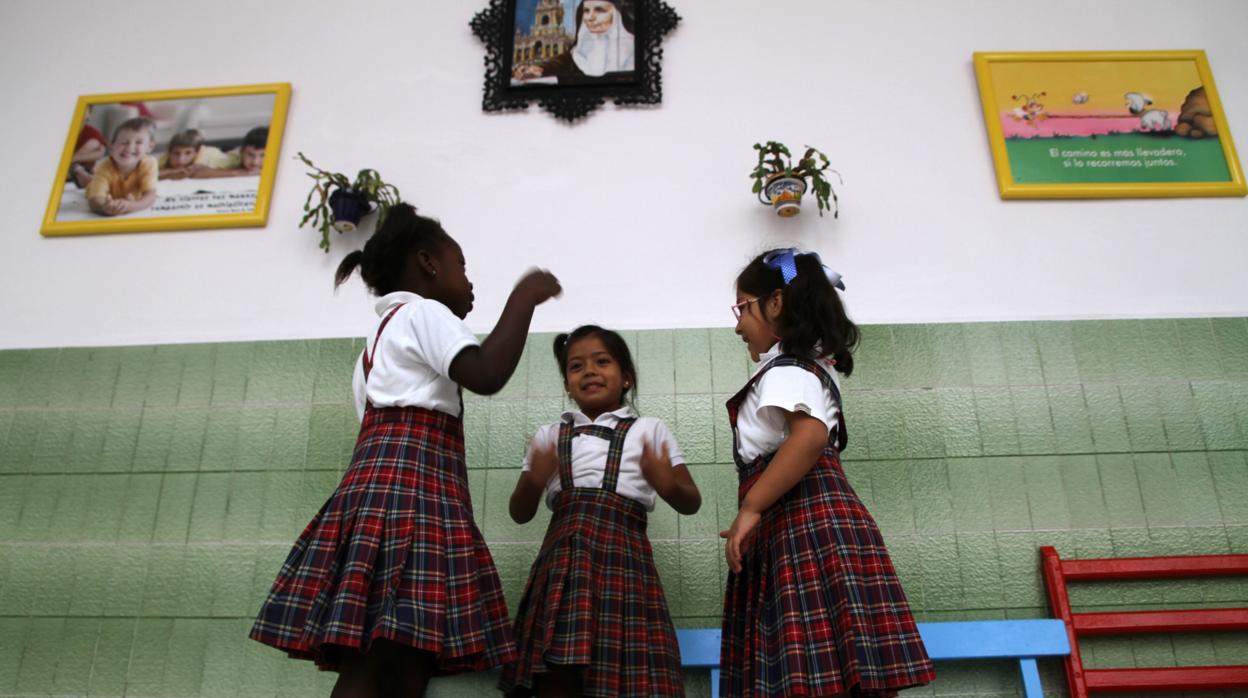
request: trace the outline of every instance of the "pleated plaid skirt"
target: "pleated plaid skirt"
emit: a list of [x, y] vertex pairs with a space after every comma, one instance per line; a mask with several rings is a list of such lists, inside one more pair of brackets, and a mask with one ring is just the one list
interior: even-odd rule
[[[933, 666], [927, 655], [877, 525], [847, 481], [834, 449], [828, 448], [805, 477], [762, 516], [740, 574], [729, 574], [724, 610], [721, 696], [827, 696], [845, 693], [864, 696], [889, 696], [902, 689], [928, 683], [934, 678]], [[739, 495], [742, 499], [766, 465], [758, 461], [742, 473]]]
[[493, 561], [473, 518], [467, 482], [461, 419], [444, 413], [416, 407], [367, 408], [351, 464], [339, 486], [296, 541], [258, 615], [250, 636], [298, 658], [314, 660], [322, 669], [336, 669], [342, 648], [366, 653], [375, 639], [382, 638], [436, 654], [438, 674], [483, 670], [513, 660], [514, 644], [503, 592]]
[[505, 667], [499, 687], [511, 696], [531, 696], [535, 681], [552, 665], [581, 668], [581, 696], [646, 698], [684, 695], [678, 645], [646, 532], [646, 511], [639, 502], [600, 488], [575, 487], [561, 491], [539, 555], [534, 563], [517, 613], [516, 630], [518, 661]]

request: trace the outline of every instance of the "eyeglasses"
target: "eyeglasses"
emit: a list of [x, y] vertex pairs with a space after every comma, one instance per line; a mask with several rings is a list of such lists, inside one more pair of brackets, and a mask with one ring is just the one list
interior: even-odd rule
[[734, 318], [739, 320], [743, 313], [743, 309], [750, 304], [760, 300], [759, 298], [751, 298], [730, 306], [733, 314]]

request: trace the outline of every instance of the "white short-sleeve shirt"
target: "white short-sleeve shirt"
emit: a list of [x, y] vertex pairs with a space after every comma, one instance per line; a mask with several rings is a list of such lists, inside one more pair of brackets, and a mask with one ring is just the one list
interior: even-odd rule
[[[661, 444], [667, 444], [669, 457], [673, 467], [684, 464], [684, 457], [671, 431], [663, 421], [652, 417], [639, 417], [629, 430], [624, 441], [616, 492], [639, 502], [650, 512], [654, 509], [657, 494], [643, 476], [640, 467], [643, 444], [649, 444], [657, 453], [661, 452]], [[601, 487], [609, 448], [609, 441], [592, 435], [584, 434], [572, 438], [571, 467], [574, 487]], [[597, 424], [613, 429], [621, 419], [637, 416], [628, 406], [606, 413], [591, 421], [580, 411], [563, 412], [560, 422], [544, 425], [537, 430], [525, 456], [522, 469], [526, 471], [531, 469], [532, 454], [535, 448], [557, 448], [560, 426], [564, 422], [570, 422], [575, 426]], [[547, 506], [553, 509], [555, 497], [563, 488], [557, 471], [545, 487]]]
[[[824, 388], [818, 376], [798, 366], [783, 366], [770, 369], [757, 381], [746, 395], [740, 407], [737, 420], [738, 452], [743, 461], [750, 462], [759, 456], [773, 454], [788, 437], [788, 427], [784, 412], [803, 412], [819, 420], [830, 430], [839, 423], [840, 410], [831, 391]], [[761, 355], [755, 375], [772, 359], [781, 354], [778, 342], [766, 353]], [[815, 359], [830, 374], [839, 391], [840, 386], [831, 357]]]
[[373, 352], [378, 326], [396, 305], [403, 304], [380, 334], [380, 344], [372, 355], [373, 365], [366, 383], [364, 376], [362, 356], [356, 363], [353, 384], [357, 411], [362, 418], [368, 400], [375, 406], [414, 406], [437, 410], [455, 416], [460, 416], [459, 386], [449, 378], [450, 365], [459, 352], [470, 346], [479, 346], [479, 342], [464, 322], [442, 303], [400, 290], [381, 297], [374, 306], [380, 319], [366, 339], [364, 352]]

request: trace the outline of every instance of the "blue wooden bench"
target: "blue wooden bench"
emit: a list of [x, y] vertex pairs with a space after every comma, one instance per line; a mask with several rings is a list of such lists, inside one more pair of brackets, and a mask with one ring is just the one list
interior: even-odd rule
[[[1037, 657], [1069, 656], [1070, 648], [1066, 627], [1061, 620], [1007, 620], [1003, 621], [982, 621], [919, 623], [918, 627], [929, 655], [935, 660], [1014, 659], [1018, 661], [1026, 698], [1042, 698], [1043, 694], [1036, 662]], [[711, 696], [719, 696], [719, 668], [721, 631], [717, 629], [682, 629], [677, 631], [683, 666], [711, 669]]]

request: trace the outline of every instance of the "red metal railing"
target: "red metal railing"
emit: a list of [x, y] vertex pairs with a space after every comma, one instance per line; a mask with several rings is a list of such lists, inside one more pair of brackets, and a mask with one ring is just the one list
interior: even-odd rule
[[1107, 613], [1072, 613], [1066, 583], [1074, 581], [1110, 581], [1217, 576], [1248, 575], [1248, 555], [1226, 555], [1077, 560], [1062, 560], [1053, 546], [1043, 546], [1041, 550], [1042, 570], [1050, 606], [1054, 615], [1065, 622], [1072, 652], [1064, 664], [1071, 698], [1087, 698], [1090, 692], [1185, 690], [1211, 690], [1248, 687], [1248, 666], [1225, 666], [1107, 669], [1083, 669], [1078, 640], [1080, 636], [1183, 632], [1248, 631], [1248, 608], [1142, 611]]

